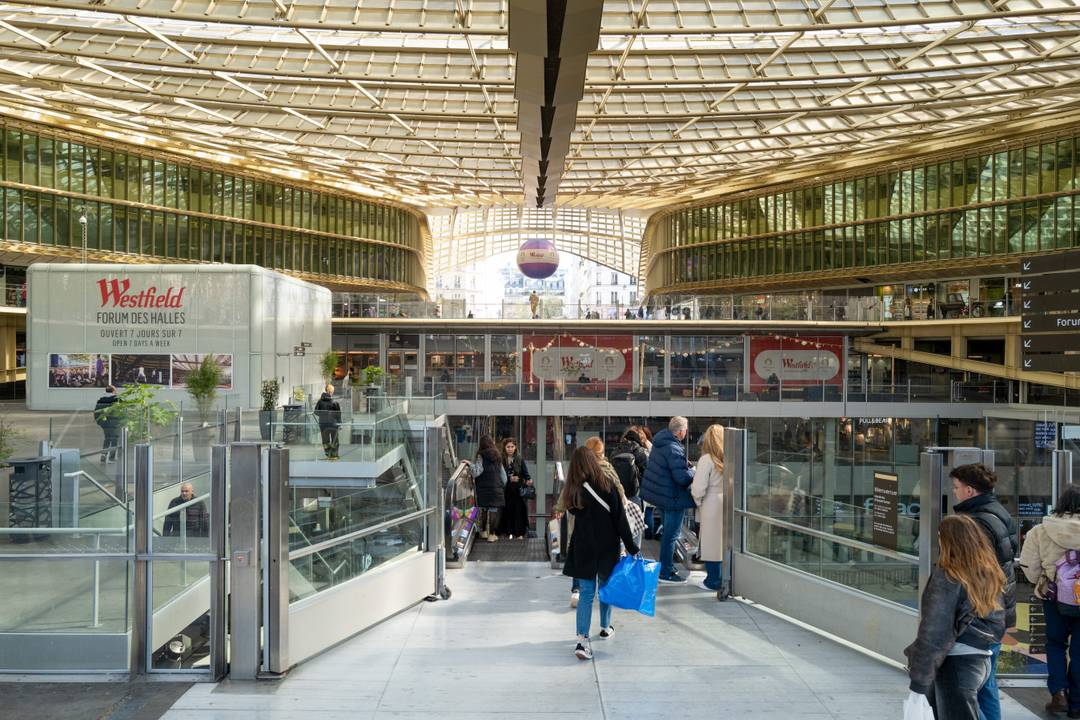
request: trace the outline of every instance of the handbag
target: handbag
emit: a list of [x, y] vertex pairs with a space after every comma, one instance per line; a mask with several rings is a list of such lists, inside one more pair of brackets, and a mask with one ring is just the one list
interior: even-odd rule
[[635, 503], [627, 499], [624, 502], [624, 509], [632, 533], [636, 539], [641, 538], [647, 526], [645, 520], [643, 510]]
[[522, 484], [519, 489], [520, 495], [524, 500], [531, 500], [536, 498], [536, 490], [534, 486], [526, 485]]

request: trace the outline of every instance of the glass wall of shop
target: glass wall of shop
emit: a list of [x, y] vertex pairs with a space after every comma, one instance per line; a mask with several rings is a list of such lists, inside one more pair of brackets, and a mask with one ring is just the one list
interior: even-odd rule
[[435, 393], [451, 398], [475, 398], [479, 384], [485, 382], [486, 344], [486, 336], [482, 334], [460, 335], [442, 335], [428, 334], [425, 339], [425, 359], [424, 368], [426, 384], [435, 388]]
[[[651, 220], [648, 236], [655, 245], [652, 250], [664, 270], [663, 284], [672, 289], [683, 283], [784, 275], [787, 281], [802, 273], [875, 267], [884, 272], [894, 263], [945, 263], [963, 259], [1048, 251], [1079, 246], [1080, 207], [1077, 197], [1080, 193], [1080, 134], [1074, 129], [1052, 138], [1019, 139], [1009, 146], [977, 149], [947, 158], [796, 187], [780, 192], [745, 194], [715, 205], [676, 211]], [[958, 303], [963, 289], [947, 291], [941, 301]]]
[[671, 336], [670, 348], [671, 388], [675, 396], [717, 397], [721, 399], [735, 400], [742, 378], [743, 337], [739, 336]]
[[407, 210], [353, 197], [190, 164], [182, 159], [156, 156], [124, 146], [91, 141], [79, 143], [37, 127], [7, 122], [0, 124], [2, 201], [0, 205], [0, 227], [8, 241], [101, 252], [132, 254], [192, 262], [248, 263], [275, 269], [325, 276], [372, 279], [404, 284], [415, 281], [413, 267], [422, 250], [419, 216]]

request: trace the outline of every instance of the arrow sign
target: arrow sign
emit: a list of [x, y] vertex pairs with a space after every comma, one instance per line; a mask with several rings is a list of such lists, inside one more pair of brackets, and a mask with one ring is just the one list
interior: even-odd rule
[[1062, 292], [1053, 294], [1033, 295], [1025, 295], [1022, 304], [1023, 316], [1032, 316], [1053, 311], [1071, 311], [1080, 312], [1080, 293], [1072, 292]]
[[1030, 371], [1065, 372], [1080, 372], [1080, 354], [1062, 355], [1046, 354], [1044, 355], [1025, 355], [1023, 360], [1022, 369]]
[[1026, 294], [1049, 292], [1067, 292], [1080, 287], [1080, 271], [1067, 272], [1060, 272], [1026, 277], [1020, 282], [1022, 290]]
[[1080, 312], [1072, 312], [1053, 315], [1038, 315], [1031, 317], [1023, 317], [1022, 322], [1022, 330], [1034, 333], [1054, 332], [1063, 333], [1075, 333], [1080, 330]]
[[1031, 309], [1032, 304], [1030, 300], [1024, 300], [1023, 305], [1023, 309], [1027, 310]]
[[1033, 321], [1031, 320], [1023, 320], [1023, 329], [1027, 330], [1032, 329], [1032, 325]]
[[1026, 281], [1022, 283], [1022, 289], [1026, 291], [1030, 290], [1031, 288], [1031, 283], [1030, 281]]
[[1080, 251], [1071, 250], [1064, 252], [1058, 252], [1024, 258], [1020, 264], [1021, 271], [1025, 276], [1076, 270], [1080, 270]]
[[1080, 352], [1080, 333], [1053, 333], [1055, 334], [1025, 335], [1022, 339], [1022, 349], [1027, 353], [1062, 353], [1068, 351]]

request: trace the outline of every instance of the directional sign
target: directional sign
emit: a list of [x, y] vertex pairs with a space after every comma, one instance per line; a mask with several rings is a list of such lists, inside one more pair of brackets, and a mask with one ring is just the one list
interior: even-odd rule
[[1065, 333], [1061, 334], [1026, 335], [1021, 337], [1021, 348], [1024, 353], [1062, 352], [1069, 351], [1080, 351], [1080, 333]]
[[1053, 294], [1024, 296], [1021, 303], [1022, 315], [1027, 316], [1041, 314], [1049, 312], [1070, 311], [1080, 312], [1080, 292], [1064, 292]]
[[1054, 315], [1023, 316], [1020, 321], [1023, 334], [1049, 332], [1073, 332], [1080, 331], [1080, 312], [1073, 312]]
[[312, 347], [312, 343], [310, 342], [301, 342], [301, 347], [303, 348], [307, 348]]
[[1036, 293], [1055, 292], [1066, 292], [1080, 288], [1080, 272], [1075, 268], [1066, 268], [1070, 271], [1033, 276], [1025, 276], [1020, 281], [1021, 290], [1026, 297]]
[[294, 356], [299, 357], [303, 357], [307, 354], [302, 350], [298, 350], [300, 351], [294, 351]]
[[1080, 354], [1061, 355], [1057, 354], [1046, 354], [1042, 355], [1024, 355], [1022, 362], [1022, 369], [1029, 371], [1068, 372], [1080, 372]]
[[1021, 261], [1021, 272], [1023, 276], [1080, 269], [1080, 251], [1074, 250], [1065, 252], [1026, 258]]

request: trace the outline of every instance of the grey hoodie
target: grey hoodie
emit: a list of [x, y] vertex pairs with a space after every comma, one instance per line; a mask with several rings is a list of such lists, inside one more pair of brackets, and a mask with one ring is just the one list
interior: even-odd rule
[[1055, 578], [1057, 561], [1070, 549], [1080, 549], [1080, 515], [1052, 515], [1044, 518], [1042, 522], [1027, 533], [1020, 557], [1020, 563], [1028, 580], [1036, 585], [1043, 574], [1050, 580]]

